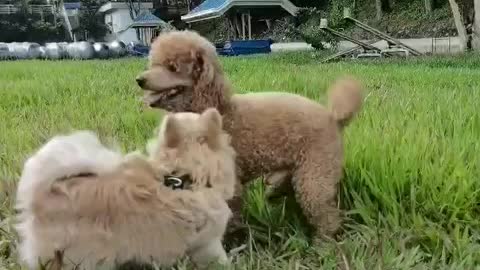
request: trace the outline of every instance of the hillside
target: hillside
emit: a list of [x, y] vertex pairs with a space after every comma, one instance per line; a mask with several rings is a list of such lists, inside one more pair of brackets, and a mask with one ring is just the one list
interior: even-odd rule
[[[365, 23], [382, 31], [386, 32], [395, 37], [400, 38], [440, 37], [453, 36], [457, 35], [455, 27], [448, 2], [442, 4], [434, 10], [431, 15], [427, 15], [424, 11], [423, 1], [416, 1], [402, 2], [402, 4], [394, 4], [391, 12], [385, 14], [380, 22], [375, 19], [375, 5], [374, 1], [364, 0], [360, 0], [355, 11], [355, 17]], [[353, 33], [356, 38], [369, 38], [364, 32], [352, 29], [348, 30]]]
[[[367, 24], [398, 38], [444, 37], [453, 36], [457, 36], [449, 5], [447, 1], [437, 0], [435, 8], [429, 16], [424, 11], [423, 1], [415, 1], [409, 0], [400, 2], [397, 0], [391, 0], [391, 11], [385, 12], [383, 18], [378, 22], [375, 17], [375, 2], [370, 0], [357, 0], [353, 15], [354, 17]], [[283, 18], [272, 23], [272, 28], [268, 31], [262, 22], [253, 22], [253, 34], [254, 38], [271, 38], [277, 42], [298, 41], [305, 41], [297, 32], [294, 19], [290, 18]], [[194, 29], [198, 30], [212, 40], [221, 41], [228, 39], [227, 22], [225, 19], [219, 19], [214, 22], [210, 22], [194, 25]], [[350, 25], [341, 25], [336, 28], [348, 33], [352, 36], [359, 39], [372, 39], [373, 37], [361, 29], [354, 28]], [[311, 25], [310, 31], [314, 33], [320, 31], [318, 26], [322, 17], [333, 16], [327, 11], [321, 10], [307, 19]], [[303, 22], [297, 20], [297, 24], [301, 27], [306, 25], [305, 18], [302, 18]]]

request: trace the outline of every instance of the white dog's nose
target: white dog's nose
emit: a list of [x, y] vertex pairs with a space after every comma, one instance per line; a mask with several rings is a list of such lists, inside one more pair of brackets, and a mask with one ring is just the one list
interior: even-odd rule
[[141, 75], [140, 75], [136, 77], [136, 81], [139, 86], [143, 88], [144, 84], [145, 86], [146, 79]]

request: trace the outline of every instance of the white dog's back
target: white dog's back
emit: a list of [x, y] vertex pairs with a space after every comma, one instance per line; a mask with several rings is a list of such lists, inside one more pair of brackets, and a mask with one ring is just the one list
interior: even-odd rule
[[18, 234], [23, 238], [20, 247], [20, 255], [22, 260], [32, 267], [37, 263], [37, 254], [32, 254], [36, 249], [35, 237], [32, 234], [33, 230], [32, 201], [36, 193], [44, 191], [49, 188], [54, 181], [64, 177], [67, 177], [83, 173], [90, 173], [99, 174], [113, 169], [122, 161], [122, 155], [103, 146], [96, 135], [89, 131], [78, 131], [69, 135], [63, 136], [55, 136], [26, 161], [18, 186], [17, 193], [17, 202], [16, 206], [17, 210], [21, 211], [20, 222], [17, 226]]
[[20, 210], [27, 209], [31, 206], [29, 200], [38, 188], [47, 186], [56, 180], [65, 177], [73, 176], [83, 173], [92, 173], [99, 174], [113, 169], [122, 161], [122, 155], [107, 148], [101, 144], [97, 136], [93, 133], [89, 131], [79, 131], [67, 136], [55, 136], [26, 161], [18, 186], [17, 193], [17, 206]]

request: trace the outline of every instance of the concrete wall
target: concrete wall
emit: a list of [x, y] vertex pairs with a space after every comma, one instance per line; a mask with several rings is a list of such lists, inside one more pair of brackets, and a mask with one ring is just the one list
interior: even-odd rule
[[[457, 37], [452, 37], [448, 38], [430, 38], [408, 39], [399, 39], [399, 41], [404, 43], [409, 46], [423, 53], [442, 54], [454, 54], [463, 52], [463, 51], [460, 39]], [[314, 50], [309, 44], [302, 42], [292, 42], [290, 43], [276, 43], [272, 44], [272, 51], [287, 51], [310, 50]], [[357, 46], [351, 42], [345, 41], [341, 41], [338, 46], [338, 50], [343, 50], [351, 48]], [[380, 41], [372, 44], [380, 49], [387, 48], [388, 45], [386, 41]]]
[[133, 21], [130, 16], [128, 9], [114, 9], [105, 13], [105, 23], [111, 26], [111, 30], [114, 32], [105, 38], [110, 41], [113, 40], [120, 40], [126, 43], [132, 42], [138, 42], [135, 30], [131, 29], [124, 31]]

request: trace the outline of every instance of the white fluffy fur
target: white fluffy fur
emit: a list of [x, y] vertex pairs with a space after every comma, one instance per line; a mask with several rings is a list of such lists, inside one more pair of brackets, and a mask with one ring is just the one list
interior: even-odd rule
[[[109, 192], [111, 200], [92, 201], [88, 196], [81, 200], [77, 200], [75, 191], [86, 190], [74, 185], [70, 188], [66, 182], [57, 179], [85, 173], [97, 173], [96, 180], [85, 180], [101, 183], [108, 183], [107, 190], [120, 186], [125, 187], [117, 176], [127, 179], [128, 186], [135, 185], [135, 181], [139, 181], [137, 187], [144, 187], [153, 183], [141, 180], [154, 178], [150, 172], [146, 173], [138, 163], [147, 164], [142, 154], [134, 153], [125, 156], [105, 147], [94, 133], [89, 131], [79, 131], [69, 135], [57, 136], [50, 140], [25, 162], [17, 193], [17, 208], [20, 212], [16, 228], [20, 238], [19, 252], [21, 261], [30, 269], [37, 269], [39, 260], [51, 259], [56, 250], [63, 250], [69, 261], [66, 269], [75, 269], [74, 264], [81, 262], [81, 269], [93, 270], [100, 263], [107, 269], [114, 269], [115, 265], [136, 258], [142, 262], [154, 261], [166, 267], [181, 256], [188, 255], [197, 266], [204, 267], [214, 260], [223, 263], [228, 263], [228, 258], [222, 246], [222, 238], [231, 212], [223, 196], [214, 189], [207, 188], [194, 192], [187, 190], [173, 191], [154, 182], [155, 191], [149, 189], [144, 193], [135, 193], [156, 197], [146, 204], [140, 199], [124, 198], [114, 191]], [[96, 225], [89, 220], [78, 220], [77, 212], [73, 213], [69, 209], [76, 209], [69, 204], [82, 205], [76, 210], [96, 208], [108, 212], [94, 217], [103, 220], [109, 226], [104, 230], [95, 231]], [[55, 203], [44, 201], [52, 194], [52, 190], [59, 186], [66, 187], [65, 197], [55, 195], [59, 203]], [[234, 170], [233, 166], [225, 166], [226, 173], [217, 178], [233, 178], [224, 180], [231, 184], [235, 183]], [[228, 164], [234, 164], [234, 153], [219, 151]], [[52, 216], [60, 216], [57, 221], [38, 213], [39, 205]], [[168, 157], [159, 161], [156, 165], [167, 163], [176, 164], [177, 159]], [[148, 147], [151, 155], [159, 154], [150, 152], [156, 144], [151, 142]], [[81, 194], [96, 194], [94, 188]], [[114, 222], [106, 222], [109, 218], [117, 217]], [[82, 181], [84, 187], [91, 184]], [[218, 180], [212, 184], [221, 184]], [[131, 192], [141, 190], [137, 188]]]
[[86, 172], [99, 174], [111, 170], [121, 163], [122, 159], [122, 155], [103, 146], [96, 135], [92, 132], [88, 131], [78, 131], [69, 135], [61, 136], [55, 136], [26, 161], [18, 186], [17, 193], [17, 210], [22, 211], [20, 218], [20, 222], [16, 228], [22, 239], [21, 243], [19, 247], [20, 259], [33, 269], [36, 266], [38, 257], [34, 252], [36, 243], [33, 233], [33, 216], [31, 213], [32, 201], [35, 191], [41, 188], [48, 188], [56, 179]]

